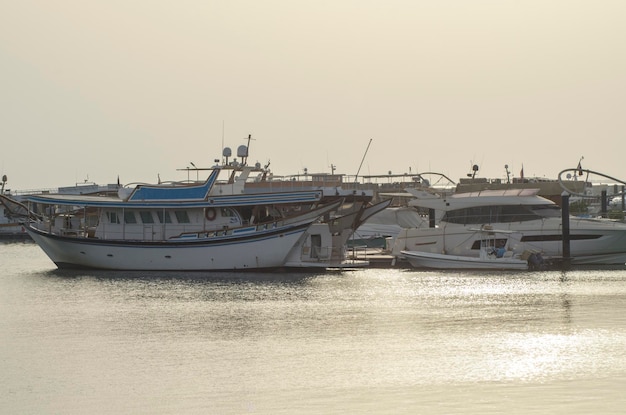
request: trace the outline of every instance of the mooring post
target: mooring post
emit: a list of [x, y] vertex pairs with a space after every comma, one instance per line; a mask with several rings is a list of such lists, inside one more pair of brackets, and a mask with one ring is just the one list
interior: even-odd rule
[[608, 216], [607, 194], [607, 190], [602, 190], [601, 193], [601, 217], [603, 218], [607, 218]]
[[571, 263], [570, 240], [570, 230], [569, 197], [569, 193], [563, 192], [561, 196], [562, 214], [562, 233], [563, 255], [563, 263], [562, 265], [563, 269], [569, 269]]

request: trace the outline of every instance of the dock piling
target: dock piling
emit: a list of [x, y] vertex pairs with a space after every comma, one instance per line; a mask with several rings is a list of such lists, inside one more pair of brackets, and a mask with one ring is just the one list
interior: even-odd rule
[[571, 263], [570, 240], [570, 225], [569, 218], [570, 220], [569, 207], [569, 193], [563, 192], [561, 196], [562, 210], [562, 238], [563, 258], [562, 269], [569, 269]]

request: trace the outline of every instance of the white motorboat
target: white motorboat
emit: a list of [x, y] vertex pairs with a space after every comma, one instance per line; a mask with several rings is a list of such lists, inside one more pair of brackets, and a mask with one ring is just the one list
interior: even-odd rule
[[[484, 238], [480, 233], [474, 232], [476, 228], [488, 224], [497, 229], [522, 234], [521, 239], [510, 247], [516, 253], [527, 251], [541, 253], [545, 259], [559, 258], [563, 256], [563, 237], [562, 214], [560, 207], [552, 201], [539, 196], [535, 189], [510, 189], [463, 193], [440, 197], [415, 193], [416, 199], [409, 204], [429, 211], [433, 217], [433, 227], [405, 229], [401, 231], [396, 240], [393, 251], [394, 256], [403, 257], [402, 251], [415, 251], [471, 257], [479, 257], [481, 242]], [[569, 217], [570, 256], [572, 264], [626, 264], [626, 224], [614, 221]], [[498, 239], [506, 243], [509, 236], [503, 235]]]
[[[481, 245], [479, 251], [479, 256], [455, 255], [440, 253], [413, 251], [401, 251], [401, 253], [413, 267], [419, 268], [454, 269], [469, 269], [522, 270], [529, 269], [529, 263], [533, 263], [533, 269], [541, 265], [542, 258], [535, 253], [525, 252], [521, 255], [514, 252], [511, 247], [519, 241], [521, 235], [508, 231], [495, 230], [492, 226], [486, 225], [479, 228], [469, 229], [480, 235]], [[497, 235], [508, 235], [506, 240], [500, 239]]]
[[528, 269], [528, 261], [513, 256], [498, 257], [493, 254], [480, 255], [479, 257], [475, 257], [456, 255], [441, 254], [428, 252], [412, 251], [401, 251], [402, 254], [413, 267], [420, 268], [449, 269], [483, 269], [506, 270], [524, 270]]

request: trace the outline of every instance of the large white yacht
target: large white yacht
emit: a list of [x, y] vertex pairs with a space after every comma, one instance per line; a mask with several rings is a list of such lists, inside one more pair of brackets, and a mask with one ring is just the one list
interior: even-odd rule
[[[558, 258], [563, 256], [563, 237], [562, 212], [560, 207], [552, 201], [537, 195], [537, 189], [510, 189], [508, 190], [489, 190], [467, 193], [459, 193], [441, 197], [415, 193], [416, 199], [412, 201], [411, 205], [428, 210], [432, 218], [428, 227], [404, 229], [397, 237], [393, 250], [395, 256], [402, 257], [401, 251], [418, 251], [456, 255], [479, 256], [481, 241], [484, 237], [484, 230], [487, 225], [495, 230], [518, 234], [515, 243], [508, 242], [509, 236], [503, 232], [496, 243], [508, 243], [509, 248], [517, 253], [528, 251], [541, 253], [544, 258]], [[604, 219], [585, 219], [569, 216], [570, 254], [572, 264], [626, 264], [626, 224]]]

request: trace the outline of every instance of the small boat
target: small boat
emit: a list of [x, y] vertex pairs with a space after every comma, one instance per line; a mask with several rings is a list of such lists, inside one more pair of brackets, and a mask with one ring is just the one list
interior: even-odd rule
[[[507, 270], [525, 270], [529, 268], [529, 259], [532, 253], [527, 251], [520, 255], [516, 254], [512, 248], [519, 240], [521, 235], [505, 230], [497, 230], [487, 224], [478, 228], [469, 228], [480, 237], [480, 247], [478, 256], [444, 254], [431, 252], [413, 251], [404, 250], [400, 252], [413, 267], [421, 268], [452, 269], [484, 269]], [[508, 235], [508, 240], [499, 239], [496, 234], [503, 234]], [[538, 257], [533, 257], [534, 262]]]
[[28, 235], [24, 227], [21, 222], [8, 216], [9, 212], [6, 208], [0, 206], [0, 240], [4, 240], [6, 239], [10, 240], [17, 239], [27, 239]]
[[5, 191], [5, 187], [7, 180], [7, 176], [3, 174], [0, 190], [0, 239], [17, 239], [28, 238], [28, 235], [22, 223], [22, 219], [27, 216], [27, 210], [18, 202], [13, 198], [9, 191]]
[[502, 257], [498, 258], [495, 254], [488, 254], [477, 257], [473, 257], [462, 255], [454, 255], [415, 251], [401, 251], [402, 254], [413, 267], [420, 268], [451, 269], [482, 269], [505, 270], [524, 270], [528, 269], [528, 261], [515, 257]]

